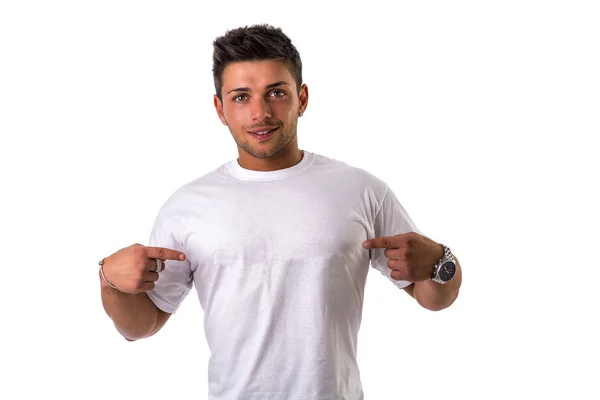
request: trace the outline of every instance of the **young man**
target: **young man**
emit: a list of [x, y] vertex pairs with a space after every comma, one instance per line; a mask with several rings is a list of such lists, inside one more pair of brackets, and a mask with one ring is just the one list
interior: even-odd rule
[[205, 331], [211, 354], [209, 362], [209, 399], [309, 400], [314, 399], [363, 399], [356, 351], [365, 284], [370, 265], [414, 297], [421, 306], [431, 310], [445, 309], [456, 299], [462, 279], [460, 266], [448, 248], [421, 235], [389, 187], [381, 180], [363, 170], [297, 147], [297, 122], [308, 106], [308, 88], [302, 81], [302, 64], [295, 46], [279, 28], [261, 25], [231, 30], [214, 42], [213, 70], [216, 93], [213, 100], [219, 118], [229, 130], [238, 146], [239, 157], [184, 185], [169, 198], [159, 212], [151, 234], [150, 247], [136, 244], [118, 251], [101, 261], [100, 276], [102, 299], [106, 311], [121, 334], [128, 340], [139, 340], [156, 334], [194, 286], [205, 314]]

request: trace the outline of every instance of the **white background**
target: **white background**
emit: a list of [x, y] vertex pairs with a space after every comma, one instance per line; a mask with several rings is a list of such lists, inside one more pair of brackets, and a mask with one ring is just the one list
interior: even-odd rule
[[158, 336], [129, 344], [115, 331], [100, 302], [97, 262], [103, 257], [134, 242], [146, 243], [157, 210], [174, 189], [237, 156], [237, 148], [227, 129], [221, 125], [212, 106], [211, 41], [231, 28], [263, 21], [282, 27], [300, 50], [310, 94], [309, 107], [299, 126], [299, 147], [364, 168], [388, 182], [423, 233], [450, 246], [463, 264], [464, 280], [460, 298], [449, 310], [430, 313], [372, 269], [367, 285], [363, 324], [359, 336], [359, 359], [366, 399], [483, 399], [600, 398], [596, 383], [599, 367], [597, 282], [599, 273], [598, 148], [595, 138], [600, 132], [600, 15], [592, 1], [430, 1], [345, 5], [250, 1], [222, 3], [135, 1], [14, 1], [0, 4], [0, 108], [1, 240], [0, 399], [125, 399], [206, 398], [208, 352], [202, 328], [202, 312], [194, 291]]

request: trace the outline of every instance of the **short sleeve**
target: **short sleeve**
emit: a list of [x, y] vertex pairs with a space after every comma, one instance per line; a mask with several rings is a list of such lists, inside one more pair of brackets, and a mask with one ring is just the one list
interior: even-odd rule
[[[166, 260], [165, 269], [159, 273], [159, 278], [155, 283], [155, 288], [146, 293], [159, 309], [168, 313], [175, 313], [193, 286], [193, 276], [189, 260], [187, 257], [185, 261]], [[186, 253], [185, 249], [179, 237], [181, 234], [179, 227], [179, 218], [174, 215], [164, 206], [159, 213], [156, 219], [150, 235], [149, 245], [153, 247], [160, 247], [172, 249]]]
[[[401, 204], [392, 190], [386, 186], [386, 190], [380, 207], [374, 219], [374, 237], [392, 236], [410, 232], [415, 232], [421, 234], [403, 206]], [[408, 281], [396, 280], [391, 277], [391, 270], [387, 265], [388, 260], [384, 253], [385, 249], [376, 248], [371, 250], [371, 265], [387, 278], [399, 288], [403, 288], [408, 286], [412, 283]]]

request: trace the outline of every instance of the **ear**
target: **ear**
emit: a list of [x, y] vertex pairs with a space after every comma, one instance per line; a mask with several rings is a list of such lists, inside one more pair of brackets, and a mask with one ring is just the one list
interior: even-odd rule
[[308, 88], [306, 84], [302, 84], [299, 94], [299, 103], [300, 101], [299, 108], [299, 113], [300, 115], [304, 113], [307, 107], [308, 103]]
[[223, 125], [227, 126], [227, 122], [224, 116], [222, 103], [218, 96], [215, 93], [214, 98], [214, 105], [219, 118], [223, 124]]

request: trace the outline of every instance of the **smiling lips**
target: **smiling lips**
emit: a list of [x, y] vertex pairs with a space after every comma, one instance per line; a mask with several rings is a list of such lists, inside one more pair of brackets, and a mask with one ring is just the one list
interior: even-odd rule
[[248, 132], [250, 135], [258, 139], [263, 140], [271, 137], [273, 134], [278, 128], [279, 127], [261, 127], [263, 128], [254, 129]]

